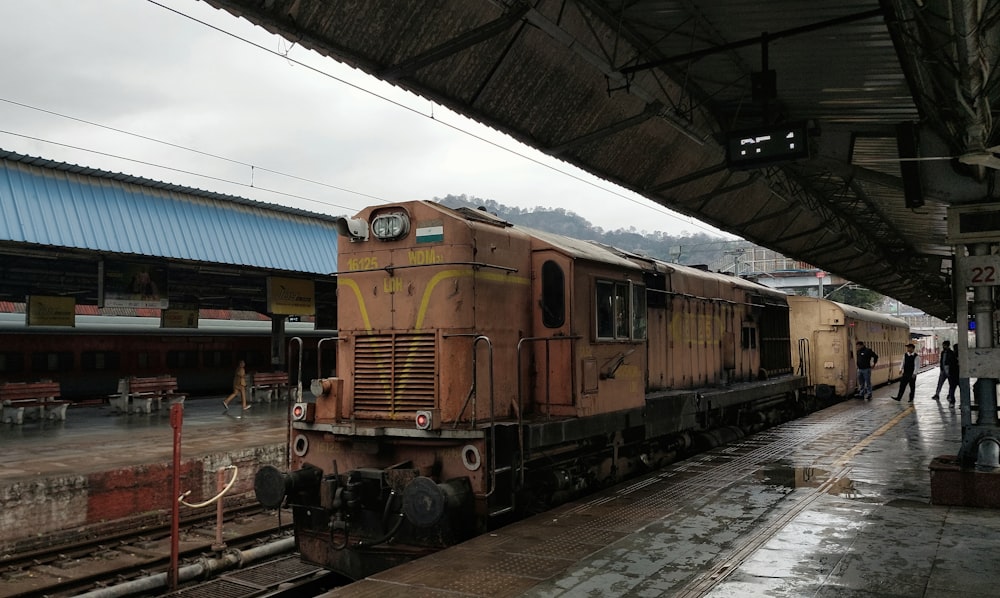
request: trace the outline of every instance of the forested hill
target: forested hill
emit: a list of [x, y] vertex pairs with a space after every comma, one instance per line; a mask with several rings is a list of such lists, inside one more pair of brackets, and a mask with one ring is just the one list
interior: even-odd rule
[[482, 207], [513, 224], [522, 225], [579, 239], [593, 240], [631, 252], [686, 265], [714, 264], [723, 260], [727, 252], [739, 247], [746, 247], [751, 245], [745, 241], [732, 241], [704, 233], [681, 236], [675, 236], [662, 232], [637, 232], [635, 228], [606, 231], [573, 212], [560, 208], [550, 208], [536, 207], [530, 210], [502, 205], [493, 200], [485, 200], [474, 197], [449, 195], [443, 198], [434, 198], [436, 202], [449, 207]]

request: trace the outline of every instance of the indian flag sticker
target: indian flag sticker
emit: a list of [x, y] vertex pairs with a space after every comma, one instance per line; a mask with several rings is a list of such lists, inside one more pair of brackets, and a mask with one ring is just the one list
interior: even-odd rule
[[417, 243], [422, 243], [439, 242], [443, 241], [443, 226], [437, 225], [439, 226], [418, 227], [416, 230], [416, 239]]

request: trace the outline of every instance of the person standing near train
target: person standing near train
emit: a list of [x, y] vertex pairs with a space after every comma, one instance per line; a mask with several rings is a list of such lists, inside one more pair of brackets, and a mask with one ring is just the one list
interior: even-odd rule
[[945, 382], [949, 380], [949, 371], [952, 365], [955, 361], [955, 354], [950, 345], [950, 341], [943, 340], [939, 360], [939, 375], [935, 392], [931, 399], [939, 400], [941, 390]]
[[223, 402], [224, 408], [228, 410], [230, 401], [238, 394], [241, 398], [243, 411], [248, 410], [250, 407], [247, 402], [246, 393], [246, 381], [245, 362], [240, 360], [234, 374], [233, 385], [233, 391]]
[[954, 406], [956, 401], [955, 392], [959, 384], [959, 376], [960, 372], [959, 361], [956, 344], [956, 348], [952, 350], [952, 354], [948, 372], [949, 391], [947, 397], [950, 407]]
[[855, 360], [857, 368], [857, 373], [858, 395], [863, 399], [870, 400], [872, 397], [871, 372], [872, 368], [877, 364], [879, 357], [875, 351], [865, 346], [864, 342], [860, 340], [856, 342]]
[[916, 374], [920, 367], [920, 357], [915, 352], [915, 345], [909, 342], [906, 346], [906, 352], [903, 357], [899, 371], [901, 375], [898, 392], [892, 399], [900, 402], [907, 387], [909, 387], [909, 402], [913, 402], [915, 395], [915, 384]]

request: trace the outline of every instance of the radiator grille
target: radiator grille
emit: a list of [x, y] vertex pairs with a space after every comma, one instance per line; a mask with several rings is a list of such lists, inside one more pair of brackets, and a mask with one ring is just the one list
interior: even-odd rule
[[354, 356], [354, 410], [389, 414], [434, 408], [436, 374], [435, 341], [433, 334], [389, 334], [357, 337]]

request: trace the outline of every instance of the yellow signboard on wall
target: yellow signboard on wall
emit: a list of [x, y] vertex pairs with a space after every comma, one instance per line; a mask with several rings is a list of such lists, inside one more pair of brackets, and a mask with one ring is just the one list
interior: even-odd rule
[[162, 309], [160, 326], [163, 328], [198, 328], [199, 318], [199, 311], [196, 309], [189, 309], [172, 308], [163, 310]]
[[281, 315], [315, 315], [315, 296], [314, 281], [276, 277], [269, 277], [267, 281], [267, 308], [269, 313]]
[[54, 326], [75, 327], [75, 297], [39, 296], [29, 296], [27, 300], [26, 315], [26, 326]]

